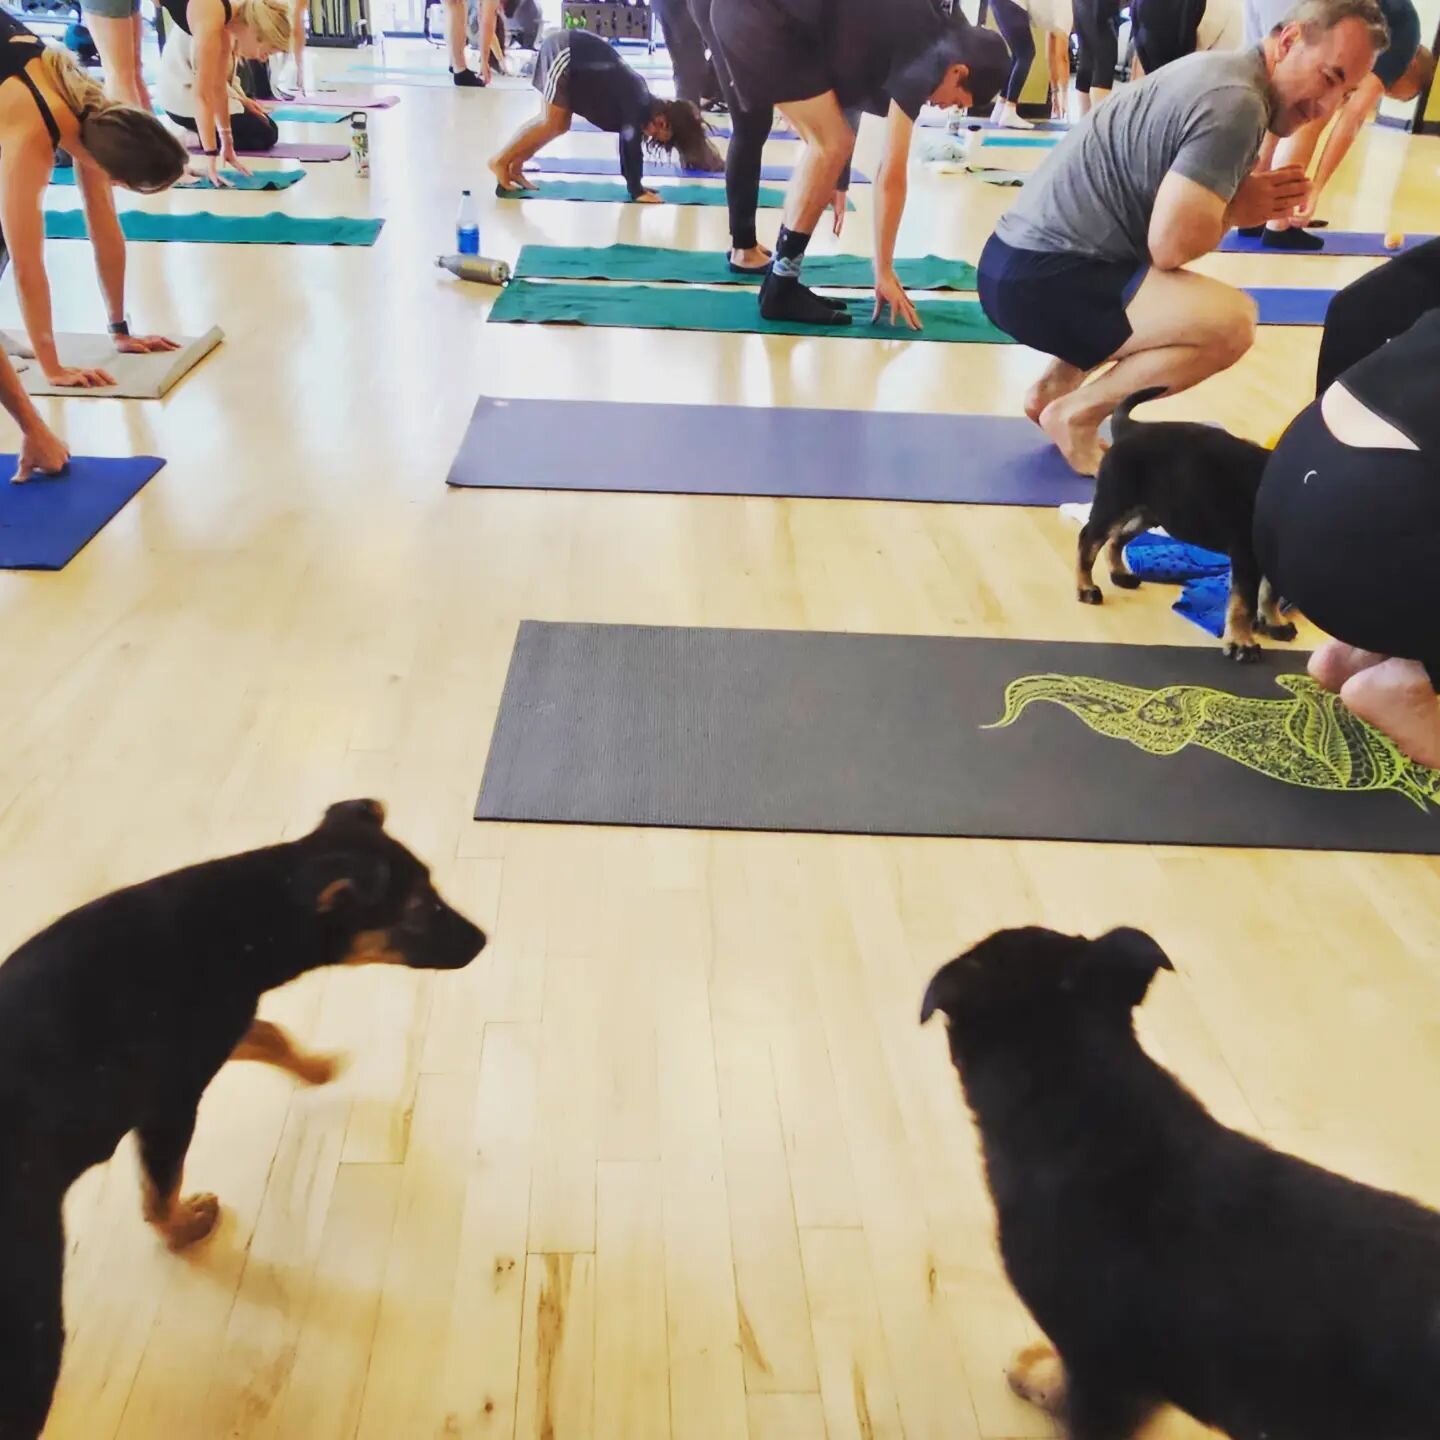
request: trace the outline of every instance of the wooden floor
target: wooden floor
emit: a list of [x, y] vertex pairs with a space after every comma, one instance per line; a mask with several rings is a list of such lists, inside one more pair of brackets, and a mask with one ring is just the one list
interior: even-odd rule
[[[1432, 1101], [1440, 1082], [1440, 871], [1425, 859], [958, 841], [933, 842], [481, 826], [469, 819], [514, 632], [521, 617], [1205, 644], [1153, 588], [1091, 610], [1073, 603], [1068, 523], [1042, 510], [445, 490], [443, 479], [477, 394], [1013, 413], [1039, 360], [1025, 350], [486, 326], [490, 294], [435, 272], [462, 184], [488, 194], [483, 161], [532, 103], [530, 94], [406, 88], [399, 108], [372, 117], [373, 178], [323, 166], [292, 192], [226, 199], [226, 209], [384, 215], [374, 250], [134, 245], [132, 316], [147, 328], [228, 332], [225, 346], [163, 404], [44, 401], [78, 450], [164, 454], [169, 466], [60, 576], [1, 575], [0, 954], [75, 902], [176, 865], [305, 831], [334, 798], [378, 794], [451, 898], [494, 933], [477, 964], [442, 978], [375, 969], [313, 977], [266, 1001], [265, 1013], [352, 1060], [337, 1084], [309, 1093], [256, 1066], [223, 1072], [204, 1104], [188, 1176], [225, 1203], [222, 1230], [188, 1259], [169, 1256], [141, 1224], [131, 1147], [76, 1185], [69, 1204], [68, 1352], [48, 1440], [409, 1440], [413, 1437], [675, 1440], [1017, 1440], [1052, 1432], [1004, 1386], [1006, 1357], [1035, 1333], [1000, 1272], [975, 1147], [938, 1027], [918, 1028], [918, 997], [935, 967], [995, 926], [1034, 922], [1091, 931], [1123, 922], [1151, 928], [1176, 960], [1142, 1014], [1145, 1041], [1226, 1120], [1360, 1176], [1440, 1201]], [[512, 256], [521, 241], [722, 245], [724, 211], [535, 205], [498, 210], [485, 201], [484, 250]], [[1368, 135], [1323, 209], [1350, 228], [1440, 230], [1436, 140]], [[1169, 407], [1263, 439], [1308, 399], [1318, 331], [1269, 329], [1240, 367]], [[975, 257], [1007, 194], [918, 170], [900, 249]], [[101, 317], [86, 246], [51, 245], [59, 329], [94, 329]], [[1243, 282], [1335, 285], [1371, 262], [1220, 258], [1204, 268]], [[860, 190], [846, 246], [868, 250], [869, 198]], [[637, 431], [634, 464], [682, 468], [684, 455], [652, 453]], [[573, 135], [571, 153], [612, 154], [606, 136]], [[145, 202], [203, 209], [203, 196]]]

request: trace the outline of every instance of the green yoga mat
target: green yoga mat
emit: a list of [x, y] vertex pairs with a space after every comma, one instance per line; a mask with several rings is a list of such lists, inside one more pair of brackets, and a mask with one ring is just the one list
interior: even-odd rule
[[[607, 247], [523, 246], [515, 270], [516, 278], [577, 279], [758, 286], [763, 277], [760, 273], [739, 274], [731, 270], [724, 252], [705, 253], [646, 246], [619, 244]], [[976, 270], [967, 262], [932, 256], [896, 260], [897, 274], [907, 289], [973, 291], [976, 287]], [[869, 287], [874, 284], [873, 263], [869, 257], [848, 255], [810, 256], [804, 266], [805, 281], [814, 286]]]
[[[241, 244], [373, 246], [383, 225], [383, 220], [346, 217], [320, 218], [297, 217], [277, 212], [259, 216], [223, 216], [208, 212], [164, 214], [134, 210], [121, 212], [122, 230], [128, 240], [174, 242]], [[79, 210], [45, 211], [46, 239], [82, 239], [87, 237], [84, 212]]]
[[870, 324], [873, 302], [869, 299], [849, 302], [853, 325], [819, 326], [763, 320], [753, 293], [738, 290], [668, 289], [649, 286], [603, 286], [516, 280], [495, 301], [488, 318], [495, 322], [585, 325], [607, 327], [869, 339], [895, 339], [958, 343], [1014, 344], [1010, 338], [991, 324], [976, 301], [918, 301], [916, 307], [924, 327], [920, 332], [887, 323]]
[[[259, 171], [247, 176], [238, 171], [226, 170], [220, 173], [231, 182], [231, 188], [241, 191], [271, 191], [287, 189], [305, 179], [305, 172], [300, 169], [281, 171]], [[54, 169], [49, 183], [53, 185], [73, 187], [77, 184], [73, 167]], [[174, 188], [214, 190], [227, 188], [215, 186], [209, 179], [192, 178], [178, 183]]]
[[[617, 203], [632, 203], [627, 188], [618, 182], [572, 181], [547, 181], [540, 181], [534, 188], [521, 191], [506, 190], [496, 187], [496, 197], [502, 200], [548, 200]], [[653, 186], [669, 205], [725, 206], [727, 202], [723, 185], [711, 186], [697, 183]], [[785, 192], [775, 187], [760, 187], [758, 208], [781, 209], [785, 202]], [[854, 202], [848, 202], [847, 209], [854, 211]]]

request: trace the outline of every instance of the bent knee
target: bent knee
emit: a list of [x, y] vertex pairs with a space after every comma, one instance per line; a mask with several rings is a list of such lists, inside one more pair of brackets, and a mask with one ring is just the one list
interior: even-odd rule
[[1237, 292], [1233, 300], [1220, 312], [1212, 315], [1210, 325], [1211, 347], [1226, 366], [1235, 363], [1251, 349], [1255, 341], [1258, 322], [1258, 307], [1250, 296]]

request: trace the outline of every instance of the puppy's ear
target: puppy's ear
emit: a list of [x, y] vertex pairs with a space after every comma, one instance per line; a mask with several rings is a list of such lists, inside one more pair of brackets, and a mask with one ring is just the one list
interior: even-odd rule
[[299, 889], [309, 907], [317, 914], [329, 914], [350, 906], [361, 908], [373, 906], [383, 898], [390, 880], [390, 866], [383, 857], [351, 849], [319, 852], [306, 859], [300, 867]]
[[1159, 944], [1145, 932], [1122, 926], [1093, 941], [1085, 960], [1085, 987], [1088, 992], [1102, 995], [1133, 1009], [1142, 1002], [1157, 971], [1174, 971], [1174, 966]]
[[920, 1022], [924, 1025], [938, 1010], [951, 1018], [960, 1007], [962, 968], [965, 962], [963, 957], [948, 963], [938, 971], [929, 984], [923, 998]]
[[383, 827], [386, 817], [386, 812], [382, 802], [374, 799], [356, 799], [333, 804], [326, 811], [321, 824], [321, 828], [334, 825], [359, 823], [371, 825], [377, 828]]

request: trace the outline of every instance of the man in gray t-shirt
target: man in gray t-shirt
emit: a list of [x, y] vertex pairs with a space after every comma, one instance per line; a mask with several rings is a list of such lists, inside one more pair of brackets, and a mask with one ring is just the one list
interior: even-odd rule
[[[1236, 362], [1253, 341], [1254, 305], [1240, 292], [1183, 267], [1216, 247], [1229, 228], [1288, 215], [1306, 200], [1308, 183], [1298, 167], [1252, 173], [1265, 133], [1287, 134], [1309, 121], [1332, 113], [1370, 70], [1387, 37], [1376, 0], [1300, 0], [1283, 23], [1252, 51], [1196, 54], [1167, 65], [1091, 112], [1043, 165], [996, 228], [980, 260], [979, 294], [988, 316], [1014, 338], [1056, 358], [1027, 396], [1026, 408], [1080, 473], [1094, 474], [1100, 459], [1099, 425], [1126, 396], [1156, 385], [1177, 393]], [[1113, 359], [1113, 369], [1084, 386], [1090, 372]]]

